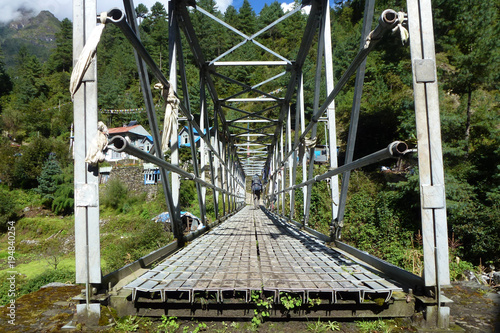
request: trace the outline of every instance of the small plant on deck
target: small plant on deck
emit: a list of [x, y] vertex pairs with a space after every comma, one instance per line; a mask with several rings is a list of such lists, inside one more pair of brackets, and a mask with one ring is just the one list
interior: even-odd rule
[[264, 297], [262, 291], [253, 291], [251, 295], [251, 299], [256, 305], [258, 309], [254, 309], [254, 316], [252, 319], [252, 327], [256, 329], [264, 322], [266, 318], [270, 316], [270, 310], [272, 307], [272, 297]]
[[281, 304], [285, 307], [286, 311], [285, 311], [284, 315], [288, 315], [289, 314], [291, 310], [301, 307], [303, 302], [301, 297], [298, 297], [300, 296], [295, 297], [288, 293], [281, 292], [280, 294], [280, 298]]

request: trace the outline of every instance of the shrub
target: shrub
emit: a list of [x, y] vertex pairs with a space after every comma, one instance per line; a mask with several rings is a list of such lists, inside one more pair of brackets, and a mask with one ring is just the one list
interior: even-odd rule
[[470, 263], [466, 261], [461, 260], [457, 258], [453, 259], [450, 260], [450, 266], [449, 264], [450, 272], [450, 279], [453, 281], [464, 279], [465, 275], [465, 272], [468, 271], [473, 272], [474, 270], [474, 266]]
[[138, 218], [139, 221], [137, 229], [133, 231], [133, 237], [119, 236], [119, 239], [110, 240], [109, 245], [104, 248], [102, 255], [106, 263], [106, 270], [109, 272], [117, 269], [140, 258], [145, 255], [167, 244], [173, 240], [172, 234], [164, 231], [162, 223], [156, 223], [152, 221]]
[[196, 202], [197, 195], [195, 182], [190, 180], [182, 180], [181, 183], [179, 197], [179, 204], [182, 209], [186, 209], [194, 202]]
[[[12, 274], [6, 273], [2, 273], [0, 276], [0, 306], [6, 305], [12, 298], [11, 294], [12, 292], [11, 285], [11, 281], [7, 279], [10, 278]], [[16, 298], [22, 296], [18, 293], [20, 288], [26, 278], [19, 274], [15, 275], [15, 280]]]
[[61, 184], [55, 193], [55, 198], [52, 204], [52, 210], [55, 214], [60, 215], [68, 215], [72, 213], [74, 208], [74, 189], [73, 184]]
[[7, 222], [12, 220], [16, 218], [15, 205], [11, 195], [8, 191], [1, 187], [0, 188], [0, 232], [5, 232], [7, 229]]
[[57, 162], [55, 154], [50, 153], [48, 158], [45, 162], [43, 166], [42, 171], [40, 175], [37, 179], [39, 186], [34, 190], [38, 193], [42, 195], [43, 200], [45, 207], [51, 207], [54, 200], [54, 195], [61, 181], [60, 176], [62, 172], [58, 162]]
[[57, 188], [54, 194], [54, 199], [51, 207], [53, 212], [58, 215], [68, 215], [73, 213], [74, 209], [74, 175], [72, 166], [67, 166], [63, 171], [63, 172], [56, 177], [58, 184]]
[[53, 282], [60, 282], [67, 283], [65, 282], [73, 283], [75, 278], [75, 272], [65, 269], [61, 269], [55, 270], [51, 269], [44, 272], [36, 277], [32, 279], [26, 280], [26, 282], [21, 285], [19, 295], [20, 296], [36, 291], [46, 284]]
[[[16, 298], [18, 298], [29, 293], [36, 291], [46, 284], [53, 282], [73, 283], [75, 278], [75, 273], [72, 271], [64, 269], [60, 269], [58, 270], [48, 270], [39, 275], [34, 278], [30, 279], [25, 278], [24, 276], [19, 274], [15, 276], [16, 294]], [[10, 281], [6, 279], [11, 275], [9, 274], [5, 273], [0, 275], [0, 305], [5, 305], [13, 298], [9, 296], [10, 286]]]
[[115, 178], [108, 181], [103, 194], [101, 201], [104, 206], [114, 209], [122, 208], [122, 206], [125, 202], [128, 194], [128, 190], [126, 186], [118, 179]]

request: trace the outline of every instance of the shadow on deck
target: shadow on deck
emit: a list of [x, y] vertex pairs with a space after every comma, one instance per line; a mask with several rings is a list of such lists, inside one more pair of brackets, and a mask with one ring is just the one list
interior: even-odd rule
[[137, 314], [151, 316], [167, 315], [171, 316], [200, 318], [229, 317], [250, 318], [254, 316], [254, 309], [264, 306], [270, 306], [269, 314], [271, 318], [321, 316], [323, 318], [380, 317], [410, 317], [415, 311], [414, 301], [407, 294], [408, 288], [380, 274], [377, 270], [353, 258], [341, 250], [329, 247], [312, 235], [274, 217], [263, 209], [253, 209], [247, 206], [226, 221], [195, 240], [156, 266], [145, 271], [117, 292], [110, 293], [109, 303], [122, 315]]

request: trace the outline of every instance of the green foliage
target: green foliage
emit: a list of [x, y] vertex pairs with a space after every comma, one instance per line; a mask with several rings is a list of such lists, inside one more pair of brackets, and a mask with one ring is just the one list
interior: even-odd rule
[[15, 219], [17, 214], [15, 204], [10, 193], [2, 186], [0, 186], [0, 232], [4, 233], [7, 229], [7, 222], [11, 221]]
[[[102, 249], [102, 256], [106, 264], [106, 271], [110, 272], [130, 263], [155, 250], [170, 243], [173, 239], [172, 235], [164, 230], [162, 223], [156, 223], [148, 219], [143, 219], [134, 215], [128, 218], [122, 216], [116, 216], [116, 221], [110, 222], [104, 228], [103, 233], [109, 231], [109, 235], [102, 238], [109, 245]], [[121, 233], [116, 234], [116, 230], [121, 230]]]
[[413, 231], [411, 215], [406, 214], [405, 210], [401, 210], [399, 204], [405, 201], [405, 192], [388, 189], [382, 190], [375, 187], [373, 182], [363, 174], [356, 171], [353, 175], [352, 184], [356, 191], [350, 195], [345, 216], [346, 223], [344, 228], [343, 235], [347, 241], [352, 242], [356, 246], [394, 264], [407, 269], [412, 269], [403, 266], [408, 265], [407, 250], [417, 245], [411, 243], [418, 229]]
[[[0, 50], [0, 98], [5, 95], [9, 94], [11, 92], [12, 88], [12, 81], [5, 68], [4, 58], [3, 53], [1, 47]], [[2, 105], [0, 103], [0, 114], [2, 110]]]
[[309, 298], [308, 301], [308, 307], [310, 308], [314, 308], [312, 307], [317, 306], [321, 304], [322, 302], [320, 298], [315, 299], [311, 298]]
[[127, 316], [120, 318], [116, 323], [115, 329], [119, 331], [130, 332], [135, 332], [139, 328], [139, 324], [140, 318], [139, 320], [137, 316]]
[[386, 320], [378, 319], [379, 320], [367, 321], [357, 321], [355, 322], [357, 327], [361, 333], [387, 333], [392, 332], [394, 327], [396, 326], [394, 321], [390, 320]]
[[299, 296], [294, 297], [289, 293], [280, 292], [280, 299], [281, 303], [285, 308], [288, 311], [292, 310], [295, 308], [302, 306], [302, 298]]
[[55, 34], [56, 40], [56, 47], [50, 57], [49, 62], [49, 70], [57, 72], [69, 72], [72, 65], [72, 24], [70, 20], [66, 18], [61, 21], [60, 31]]
[[101, 197], [100, 202], [106, 207], [113, 208], [111, 209], [117, 210], [122, 209], [127, 199], [129, 193], [127, 187], [117, 178], [111, 178], [106, 184], [106, 186], [103, 192], [103, 196]]
[[240, 7], [235, 27], [239, 30], [248, 35], [255, 33], [256, 23], [256, 17], [255, 13], [252, 8], [250, 3], [248, 0], [244, 0], [242, 6]]
[[182, 210], [188, 209], [194, 202], [197, 207], [197, 203], [196, 201], [197, 195], [196, 186], [195, 182], [188, 180], [181, 180], [181, 184], [179, 196], [179, 204]]
[[12, 274], [8, 273], [2, 273], [0, 276], [0, 306], [4, 306], [13, 298], [12, 295], [15, 291], [15, 298], [21, 297], [20, 290], [21, 286], [26, 280], [22, 275], [18, 274], [14, 275], [14, 279], [10, 280], [12, 278]]
[[60, 176], [62, 172], [58, 162], [57, 162], [55, 154], [51, 153], [49, 157], [43, 166], [42, 171], [40, 175], [37, 180], [39, 185], [35, 190], [37, 193], [41, 194], [44, 203], [47, 207], [51, 207], [55, 197], [54, 196], [59, 184]]
[[69, 215], [73, 213], [74, 207], [74, 191], [73, 178], [72, 174], [66, 174], [66, 173], [61, 175], [64, 181], [59, 185], [54, 195], [54, 200], [51, 207], [53, 212], [58, 215]]
[[[30, 279], [25, 278], [21, 275], [16, 275], [15, 279], [16, 291], [16, 299], [26, 294], [36, 291], [41, 287], [52, 282], [74, 283], [74, 271], [62, 269], [57, 270], [47, 270], [34, 278]], [[5, 273], [0, 276], [2, 278], [0, 282], [0, 304], [4, 305], [12, 298], [7, 296], [10, 289], [10, 284], [7, 278], [12, 274]]]
[[251, 321], [253, 329], [257, 329], [270, 315], [270, 311], [272, 308], [272, 297], [265, 297], [262, 291], [252, 291], [251, 296], [251, 301], [255, 303], [256, 307], [254, 310], [254, 315]]
[[332, 331], [340, 331], [341, 327], [339, 323], [335, 321], [328, 321], [328, 323], [322, 322], [319, 317], [316, 322], [311, 322], [307, 324], [307, 329], [308, 331], [316, 333], [320, 333]]
[[173, 316], [171, 317], [165, 316], [167, 315], [162, 315], [162, 323], [158, 325], [157, 329], [158, 327], [159, 332], [172, 333], [176, 331], [180, 326], [177, 322], [177, 317]]
[[453, 281], [468, 279], [468, 276], [464, 274], [466, 271], [473, 272], [474, 272], [474, 266], [470, 263], [466, 261], [463, 261], [458, 258], [452, 258], [450, 261], [450, 279]]

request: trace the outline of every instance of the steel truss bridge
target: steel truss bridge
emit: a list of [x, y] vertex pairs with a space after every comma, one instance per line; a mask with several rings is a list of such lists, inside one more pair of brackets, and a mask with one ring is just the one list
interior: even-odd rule
[[[167, 3], [169, 28], [168, 45], [169, 64], [167, 74], [162, 71], [142, 45], [133, 0], [123, 0], [123, 9], [115, 8], [97, 17], [95, 0], [73, 0], [73, 49], [75, 62], [97, 25], [115, 24], [133, 47], [154, 147], [149, 153], [137, 149], [122, 138], [116, 137], [109, 143], [112, 149], [125, 152], [158, 165], [176, 242], [137, 262], [102, 278], [100, 264], [99, 209], [97, 168], [85, 162], [85, 156], [97, 132], [98, 117], [96, 64], [94, 57], [74, 97], [75, 146], [75, 214], [76, 282], [86, 284], [88, 290], [77, 311], [91, 317], [100, 311], [91, 292], [92, 285], [117, 293], [120, 279], [155, 260], [168, 257], [150, 270], [136, 272], [137, 278], [124, 284], [130, 308], [139, 311], [154, 309], [160, 313], [173, 313], [183, 301], [190, 315], [205, 316], [195, 303], [200, 293], [212, 294], [218, 314], [231, 312], [237, 307], [227, 300], [233, 298], [249, 303], [252, 292], [261, 291], [279, 304], [280, 292], [288, 292], [307, 300], [318, 297], [322, 300], [317, 309], [334, 316], [377, 314], [412, 292], [426, 310], [427, 321], [447, 328], [450, 312], [440, 288], [449, 284], [446, 211], [431, 0], [408, 0], [405, 15], [389, 9], [382, 12], [373, 30], [374, 0], [366, 0], [359, 51], [339, 80], [334, 83], [329, 2], [324, 0], [308, 0], [259, 31], [249, 35], [224, 22], [191, 0], [171, 0]], [[388, 31], [405, 27], [409, 30], [416, 119], [424, 259], [424, 276], [416, 276], [342, 243], [341, 237], [350, 171], [386, 159], [410, 153], [405, 143], [398, 141], [355, 161], [353, 155], [357, 131], [366, 59], [381, 39], [390, 37]], [[199, 155], [195, 144], [190, 145], [194, 172], [188, 172], [179, 167], [178, 128], [174, 125], [170, 143], [170, 158], [166, 160], [162, 152], [160, 129], [152, 96], [149, 73], [166, 89], [171, 89], [180, 101], [174, 117], [186, 119], [190, 140], [194, 144], [194, 132], [201, 135]], [[202, 221], [205, 226], [206, 191], [213, 191], [216, 221], [205, 228], [209, 231], [184, 247], [184, 243], [203, 232], [183, 236], [180, 221], [179, 192], [180, 177], [195, 182]], [[305, 7], [310, 8], [298, 51], [292, 58], [279, 54], [272, 46], [259, 42], [259, 37], [274, 26], [300, 13]], [[215, 58], [207, 58], [191, 20], [196, 12], [216, 22], [233, 34], [233, 45]], [[338, 166], [335, 112], [335, 99], [352, 76], [355, 76], [355, 88], [345, 160]], [[331, 206], [331, 234], [323, 235], [309, 227], [312, 185], [321, 181], [329, 181]], [[276, 207], [272, 212], [263, 207], [255, 211], [246, 206], [246, 177], [258, 174], [265, 179], [264, 196], [276, 195]], [[314, 147], [308, 144], [315, 139], [321, 121], [326, 123], [330, 150], [330, 168], [325, 174], [314, 175]], [[190, 102], [185, 61], [188, 55], [196, 64], [199, 80], [199, 100]], [[256, 71], [263, 69], [272, 74], [261, 82], [245, 83], [238, 81], [233, 74], [244, 66]], [[227, 57], [244, 45], [256, 48], [273, 60], [251, 59], [228, 61]], [[304, 91], [305, 66], [314, 66], [314, 99], [306, 102]], [[294, 214], [296, 191], [303, 191], [303, 219], [298, 221]], [[268, 87], [277, 80], [286, 81], [286, 86], [270, 92]], [[219, 86], [235, 85], [241, 90], [230, 95]], [[311, 119], [305, 117], [305, 103], [314, 106]], [[369, 300], [383, 299], [382, 307], [371, 307]], [[303, 174], [301, 183], [295, 181], [300, 162]], [[309, 151], [310, 159], [299, 157], [299, 152]], [[340, 173], [344, 181], [339, 185]]]

